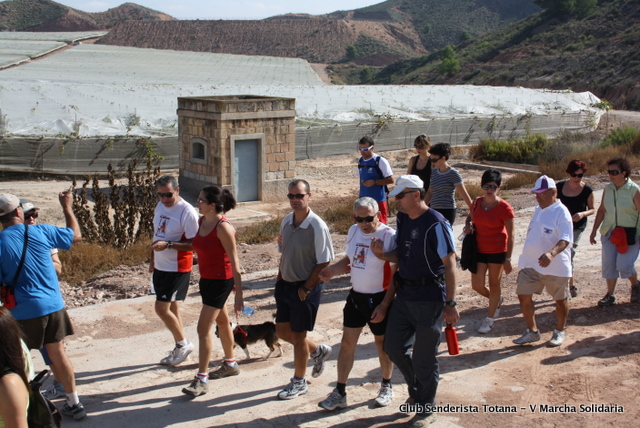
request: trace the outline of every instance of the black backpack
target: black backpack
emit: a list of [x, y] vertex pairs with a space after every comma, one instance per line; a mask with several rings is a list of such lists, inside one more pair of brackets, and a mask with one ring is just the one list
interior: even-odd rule
[[[369, 168], [371, 167], [376, 168], [375, 169], [378, 174], [380, 179], [385, 178], [379, 166], [379, 163], [380, 159], [384, 156], [378, 155], [373, 166], [367, 165], [365, 165], [362, 163], [364, 159], [363, 157], [360, 158], [358, 164], [358, 168]], [[385, 193], [388, 194], [389, 190], [387, 185], [384, 185]]]
[[40, 391], [43, 383], [48, 377], [50, 373], [48, 370], [42, 370], [29, 384], [30, 388], [29, 395], [29, 406], [27, 414], [28, 424], [29, 428], [59, 428], [61, 424], [62, 416], [54, 404], [48, 399], [44, 397]]

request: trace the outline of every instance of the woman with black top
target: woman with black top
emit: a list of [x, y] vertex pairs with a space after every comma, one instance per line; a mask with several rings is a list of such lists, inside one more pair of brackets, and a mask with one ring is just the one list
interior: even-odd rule
[[[582, 179], [586, 172], [587, 166], [585, 162], [577, 159], [571, 161], [566, 170], [570, 177], [568, 180], [557, 183], [557, 193], [560, 200], [568, 209], [572, 216], [574, 241], [571, 250], [571, 257], [572, 265], [580, 237], [586, 227], [587, 221], [587, 216], [595, 214], [593, 189], [587, 184]], [[570, 278], [570, 293], [572, 297], [577, 297], [578, 291], [574, 284], [573, 277]]]
[[431, 170], [432, 168], [431, 161], [428, 150], [431, 148], [431, 139], [425, 134], [421, 134], [414, 139], [414, 148], [418, 154], [410, 159], [408, 165], [407, 174], [416, 175], [423, 181], [425, 192], [429, 189], [431, 176]]

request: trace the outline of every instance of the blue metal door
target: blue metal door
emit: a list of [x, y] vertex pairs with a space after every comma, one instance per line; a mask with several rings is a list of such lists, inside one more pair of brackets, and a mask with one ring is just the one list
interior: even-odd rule
[[250, 140], [235, 140], [235, 156], [234, 160], [235, 172], [234, 176], [235, 194], [236, 200], [239, 202], [258, 200], [259, 196], [258, 177], [259, 170], [258, 166], [259, 154], [259, 140], [254, 139]]

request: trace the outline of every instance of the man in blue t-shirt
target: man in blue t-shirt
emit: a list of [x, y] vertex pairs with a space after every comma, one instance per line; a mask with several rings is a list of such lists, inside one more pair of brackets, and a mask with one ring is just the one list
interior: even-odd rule
[[455, 324], [459, 318], [455, 300], [456, 284], [455, 270], [456, 260], [453, 232], [449, 222], [438, 212], [428, 207], [424, 201], [425, 190], [421, 179], [414, 175], [403, 175], [398, 179], [395, 187], [388, 196], [394, 196], [398, 207], [396, 240], [397, 246], [396, 250], [384, 252], [382, 241], [373, 237], [371, 249], [378, 258], [399, 264], [395, 279], [397, 293], [389, 312], [384, 348], [393, 363], [400, 369], [408, 385], [409, 395], [407, 410], [417, 412], [412, 423], [417, 426], [431, 423], [434, 417], [433, 410], [439, 377], [439, 365], [437, 357], [443, 319], [448, 324]]
[[359, 197], [369, 196], [378, 202], [379, 210], [379, 221], [385, 224], [388, 222], [388, 207], [386, 189], [386, 185], [393, 183], [393, 177], [391, 168], [387, 160], [383, 157], [373, 152], [374, 142], [370, 136], [365, 136], [360, 139], [358, 144], [361, 157], [358, 164], [358, 169], [360, 181], [360, 186]]
[[85, 409], [79, 400], [75, 382], [74, 369], [65, 352], [63, 342], [64, 337], [73, 334], [73, 328], [65, 308], [51, 256], [51, 248], [69, 249], [72, 244], [81, 240], [80, 229], [72, 208], [73, 200], [72, 189], [59, 193], [59, 200], [63, 210], [67, 227], [63, 228], [47, 225], [25, 225], [23, 209], [19, 199], [11, 194], [0, 194], [0, 222], [4, 229], [0, 234], [0, 281], [12, 287], [15, 297], [15, 306], [9, 309], [24, 333], [25, 341], [30, 349], [41, 349], [44, 345], [52, 362], [51, 368], [54, 372], [55, 378], [63, 384], [67, 395], [67, 401], [61, 410], [63, 414], [78, 420], [86, 416]]

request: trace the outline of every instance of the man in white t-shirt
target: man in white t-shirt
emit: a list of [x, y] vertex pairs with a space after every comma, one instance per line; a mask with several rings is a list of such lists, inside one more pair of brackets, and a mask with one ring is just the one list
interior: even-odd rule
[[320, 279], [325, 282], [337, 275], [350, 272], [352, 286], [344, 308], [343, 334], [337, 367], [338, 371], [337, 386], [327, 398], [319, 403], [320, 407], [330, 410], [347, 407], [346, 383], [353, 364], [357, 342], [365, 324], [368, 324], [375, 338], [382, 374], [382, 384], [375, 402], [375, 406], [387, 406], [393, 398], [391, 379], [393, 364], [383, 349], [383, 344], [387, 321], [387, 311], [395, 295], [395, 285], [392, 277], [396, 269], [396, 265], [377, 258], [369, 249], [373, 237], [380, 239], [384, 244], [384, 251], [391, 251], [396, 248], [395, 230], [380, 222], [379, 215], [379, 206], [376, 200], [370, 197], [361, 197], [354, 202], [354, 215], [356, 222], [348, 231], [346, 255], [339, 262], [323, 269], [320, 273]]
[[573, 225], [572, 218], [567, 208], [558, 200], [555, 180], [543, 175], [536, 182], [533, 191], [538, 202], [528, 228], [526, 239], [518, 264], [520, 271], [518, 275], [516, 291], [527, 327], [524, 334], [512, 342], [520, 345], [540, 341], [540, 335], [535, 319], [535, 307], [532, 294], [541, 294], [545, 288], [556, 302], [556, 328], [548, 346], [559, 346], [563, 343], [568, 315], [569, 280], [572, 275], [570, 245], [573, 241]]
[[173, 176], [166, 175], [159, 178], [156, 182], [157, 194], [160, 200], [156, 207], [154, 217], [154, 231], [153, 242], [151, 246], [152, 253], [149, 271], [153, 273], [153, 284], [156, 295], [155, 311], [173, 335], [176, 345], [169, 355], [161, 360], [161, 364], [173, 366], [182, 363], [194, 349], [194, 345], [185, 337], [179, 307], [179, 302], [184, 300], [188, 290], [193, 260], [191, 242], [198, 230], [198, 215], [194, 208], [180, 197], [178, 182]]

